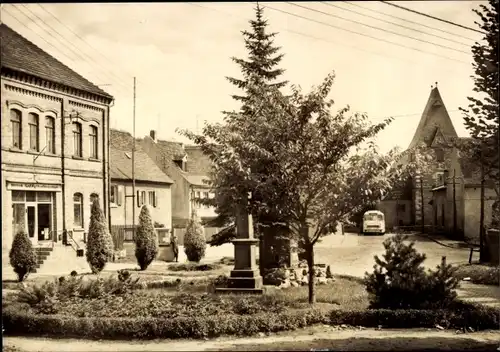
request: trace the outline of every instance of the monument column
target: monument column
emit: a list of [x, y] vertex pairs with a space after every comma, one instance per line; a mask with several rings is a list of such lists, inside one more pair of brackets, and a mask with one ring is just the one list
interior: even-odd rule
[[256, 264], [256, 246], [260, 240], [254, 238], [252, 215], [247, 212], [248, 199], [244, 199], [238, 206], [236, 220], [236, 237], [232, 242], [234, 245], [235, 268], [231, 271], [227, 288], [218, 288], [217, 292], [224, 292], [259, 293], [263, 293], [262, 284], [262, 278], [260, 275], [258, 266]]

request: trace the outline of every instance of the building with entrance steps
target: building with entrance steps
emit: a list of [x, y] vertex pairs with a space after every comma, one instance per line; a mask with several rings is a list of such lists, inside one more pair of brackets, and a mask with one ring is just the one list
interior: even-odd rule
[[[477, 160], [471, 160], [455, 146], [467, 144], [471, 138], [459, 137], [456, 132], [436, 83], [431, 91], [423, 113], [408, 149], [416, 146], [420, 143], [424, 143], [433, 150], [435, 157], [430, 171], [421, 178], [410, 179], [405, 188], [392, 190], [379, 204], [379, 209], [385, 213], [386, 227], [390, 229], [399, 226], [417, 226], [417, 230], [423, 224], [429, 232], [442, 232], [448, 234], [457, 239], [469, 239], [476, 242], [479, 238], [480, 172], [480, 166]], [[488, 180], [485, 185], [485, 225], [491, 220], [491, 207], [495, 193], [494, 189]]]
[[[54, 248], [47, 258], [40, 256], [40, 261], [48, 261], [54, 254], [69, 251], [76, 257], [76, 248], [84, 248], [83, 239], [89, 225], [91, 200], [95, 197], [99, 197], [105, 216], [109, 216], [109, 158], [108, 143], [110, 107], [114, 98], [75, 72], [6, 25], [0, 23], [1, 47], [1, 124], [2, 246], [3, 270], [8, 267], [8, 256], [14, 234], [22, 230], [26, 231], [34, 246]], [[72, 270], [66, 262], [62, 265], [62, 253], [57, 264], [67, 271]], [[63, 239], [72, 245], [61, 249]], [[71, 235], [62, 237], [64, 232]]]

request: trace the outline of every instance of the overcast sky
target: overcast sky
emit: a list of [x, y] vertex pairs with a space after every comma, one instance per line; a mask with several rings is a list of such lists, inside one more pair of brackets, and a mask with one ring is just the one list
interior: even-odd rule
[[[2, 21], [52, 55], [115, 97], [115, 104], [111, 111], [112, 127], [132, 132], [133, 76], [137, 77], [136, 136], [141, 138], [154, 128], [161, 139], [186, 141], [175, 132], [175, 128], [201, 129], [205, 120], [212, 122], [222, 121], [222, 110], [239, 109], [229, 95], [236, 92], [225, 76], [239, 77], [239, 67], [230, 60], [232, 56], [246, 58], [246, 51], [240, 31], [249, 28], [248, 20], [254, 17], [255, 2], [217, 3], [30, 4], [2, 5]], [[436, 82], [459, 135], [467, 136], [458, 107], [466, 105], [473, 88], [470, 46], [483, 35], [375, 1], [371, 2], [332, 2], [262, 3], [270, 31], [278, 32], [275, 41], [285, 55], [281, 65], [286, 71], [283, 78], [308, 91], [312, 85], [319, 84], [329, 72], [334, 70], [337, 78], [331, 95], [338, 110], [348, 103], [353, 111], [366, 112], [374, 122], [394, 115], [397, 120], [377, 139], [383, 152], [394, 146], [407, 147], [427, 101], [432, 85]], [[477, 17], [470, 9], [479, 7], [482, 1], [397, 1], [399, 5], [474, 28]], [[390, 24], [371, 17], [395, 23]]]

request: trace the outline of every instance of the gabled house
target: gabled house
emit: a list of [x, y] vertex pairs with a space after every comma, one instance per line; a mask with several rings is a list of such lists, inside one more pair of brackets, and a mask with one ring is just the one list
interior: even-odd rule
[[[21, 231], [25, 231], [39, 253], [44, 252], [44, 257], [66, 271], [78, 264], [71, 258], [82, 254], [83, 243], [90, 220], [90, 206], [93, 199], [98, 197], [105, 216], [109, 217], [109, 152], [108, 148], [110, 109], [113, 97], [25, 38], [5, 24], [0, 24], [1, 66], [1, 173], [2, 195], [2, 257], [3, 269], [8, 267], [8, 255], [14, 235]], [[56, 256], [47, 256], [52, 252], [59, 252]]]
[[[171, 192], [174, 181], [162, 171], [137, 142], [134, 158], [135, 162], [135, 194], [133, 193], [132, 178], [132, 151], [134, 139], [131, 133], [110, 129], [110, 165], [111, 185], [110, 190], [111, 224], [113, 234], [124, 230], [125, 241], [132, 241], [133, 212], [135, 207], [135, 225], [139, 225], [139, 217], [142, 206], [147, 205], [156, 228], [165, 228], [167, 232], [163, 231], [158, 232], [159, 237], [165, 236], [172, 227], [172, 196]], [[160, 243], [168, 239], [159, 238]]]
[[[152, 130], [149, 135], [138, 141], [142, 148], [163, 172], [164, 172], [175, 182], [172, 186], [172, 229], [181, 229], [185, 228], [194, 208], [203, 222], [213, 219], [216, 215], [213, 207], [204, 206], [195, 201], [199, 198], [212, 198], [214, 195], [206, 181], [208, 181], [210, 176], [211, 163], [208, 157], [204, 155], [199, 147], [193, 146], [185, 146], [181, 143], [163, 140], [158, 139], [156, 131]], [[208, 239], [218, 229], [206, 227], [204, 232]], [[179, 243], [182, 243], [182, 231], [178, 231], [179, 235]]]
[[[457, 144], [467, 142], [467, 138], [458, 137], [437, 86], [432, 89], [421, 118], [414, 135], [408, 148], [416, 147], [419, 143], [424, 143], [434, 151], [434, 160], [431, 167], [427, 174], [408, 181], [406, 187], [392, 190], [380, 203], [378, 208], [386, 214], [386, 226], [390, 229], [397, 226], [424, 226], [431, 231], [441, 230], [458, 238], [468, 237], [473, 238], [479, 235], [479, 223], [475, 218], [479, 216], [479, 205], [480, 201], [479, 192], [480, 182], [477, 178], [480, 167], [477, 162], [466, 159], [456, 147]], [[491, 206], [489, 198], [494, 191], [491, 187], [487, 187], [486, 193], [485, 218], [491, 215]]]

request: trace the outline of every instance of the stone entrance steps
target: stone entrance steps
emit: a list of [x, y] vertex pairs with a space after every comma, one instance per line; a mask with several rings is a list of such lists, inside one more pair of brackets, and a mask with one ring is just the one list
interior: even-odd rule
[[35, 249], [35, 251], [37, 259], [37, 264], [35, 269], [32, 269], [31, 273], [37, 273], [37, 269], [40, 269], [42, 265], [48, 258], [52, 252], [53, 248], [42, 247], [33, 248]]

